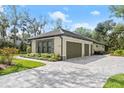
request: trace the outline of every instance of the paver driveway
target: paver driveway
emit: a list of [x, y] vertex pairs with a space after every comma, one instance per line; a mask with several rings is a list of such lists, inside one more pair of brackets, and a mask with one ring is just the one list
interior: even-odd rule
[[3, 76], [0, 76], [0, 87], [38, 87], [36, 88], [42, 87], [40, 88], [47, 87], [73, 87], [77, 88], [82, 87], [102, 87], [106, 80], [109, 76], [118, 73], [123, 73], [124, 71], [124, 57], [116, 57], [100, 55], [101, 56], [95, 56], [83, 58], [69, 59], [71, 60], [57, 62], [49, 63], [45, 62], [48, 64], [46, 66], [33, 69], [20, 72], [7, 75]]

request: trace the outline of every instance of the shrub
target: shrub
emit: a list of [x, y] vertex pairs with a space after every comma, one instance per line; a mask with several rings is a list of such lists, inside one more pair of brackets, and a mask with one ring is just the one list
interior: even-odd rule
[[38, 53], [29, 53], [29, 55], [28, 53], [29, 57], [40, 57], [40, 54]]
[[27, 54], [23, 54], [20, 56], [25, 57], [32, 58], [44, 60], [54, 61], [58, 61], [62, 59], [61, 58], [59, 55], [52, 53], [31, 53]]
[[0, 63], [4, 64], [4, 63], [6, 59], [6, 57], [5, 56], [1, 56]]
[[2, 54], [1, 58], [1, 62], [5, 63], [6, 64], [11, 65], [14, 54], [17, 54], [18, 53], [18, 49], [14, 48], [2, 48], [4, 49], [0, 49], [0, 53]]
[[23, 51], [18, 52], [21, 54], [27, 54], [27, 52]]
[[50, 58], [52, 54], [45, 53], [41, 53], [41, 57], [44, 58]]
[[9, 47], [14, 47], [15, 46], [12, 42], [8, 41], [4, 41], [0, 40], [1, 41], [0, 44], [0, 48]]
[[20, 50], [21, 51], [26, 52], [27, 47], [26, 42], [25, 44], [22, 40], [20, 44], [18, 47]]
[[114, 55], [114, 51], [109, 51], [110, 55]]
[[31, 47], [29, 46], [27, 46], [26, 52], [29, 53], [31, 53]]
[[112, 55], [117, 56], [124, 56], [124, 50], [117, 50], [113, 52]]
[[52, 54], [50, 58], [47, 60], [52, 61], [57, 61], [61, 60], [61, 57], [60, 56], [56, 54]]

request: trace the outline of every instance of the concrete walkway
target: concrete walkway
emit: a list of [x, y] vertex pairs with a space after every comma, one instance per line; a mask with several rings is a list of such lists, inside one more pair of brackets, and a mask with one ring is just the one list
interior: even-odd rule
[[[39, 88], [50, 87], [54, 88], [59, 87], [69, 88], [71, 87], [78, 88], [82, 87], [81, 88], [87, 87], [89, 88], [102, 87], [105, 82], [109, 76], [114, 75], [112, 74], [123, 73], [124, 71], [124, 57], [118, 57], [106, 56], [103, 55], [99, 56], [95, 56], [83, 58], [70, 59], [70, 60], [55, 62], [51, 62], [43, 61], [48, 65], [41, 67], [37, 68], [19, 72], [17, 73], [13, 73], [8, 75], [2, 76], [0, 76], [0, 87], [19, 87], [24, 88], [22, 87]], [[27, 57], [26, 59], [28, 60]], [[34, 59], [29, 59], [32, 60]], [[18, 58], [20, 58], [19, 56]], [[22, 57], [21, 59], [23, 59]]]

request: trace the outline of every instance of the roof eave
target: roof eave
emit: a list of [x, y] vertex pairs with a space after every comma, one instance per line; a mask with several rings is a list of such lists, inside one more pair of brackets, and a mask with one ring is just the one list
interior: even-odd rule
[[29, 38], [28, 40], [32, 40], [45, 38], [53, 37], [57, 36], [61, 36], [63, 34], [59, 34], [57, 35], [46, 36], [40, 37]]

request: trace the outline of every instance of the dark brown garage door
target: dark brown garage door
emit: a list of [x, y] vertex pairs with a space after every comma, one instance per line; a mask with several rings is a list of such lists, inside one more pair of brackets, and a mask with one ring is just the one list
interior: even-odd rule
[[84, 48], [85, 54], [84, 52], [85, 56], [89, 56], [89, 44], [85, 44], [84, 47]]
[[81, 57], [82, 53], [82, 44], [81, 43], [69, 42], [67, 40], [66, 45], [66, 49], [67, 59], [71, 58], [80, 57]]

